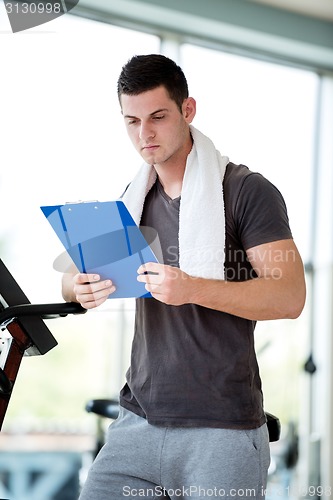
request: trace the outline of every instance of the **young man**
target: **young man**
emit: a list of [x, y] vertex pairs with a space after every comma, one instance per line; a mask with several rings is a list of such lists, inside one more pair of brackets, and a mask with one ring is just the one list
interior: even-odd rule
[[[279, 191], [263, 177], [242, 165], [235, 165], [217, 151], [211, 141], [192, 125], [196, 110], [195, 100], [188, 96], [187, 82], [181, 69], [171, 60], [161, 55], [134, 56], [123, 68], [118, 81], [118, 96], [128, 135], [145, 162], [124, 195], [124, 200], [136, 221], [157, 231], [163, 254], [163, 263], [149, 263], [138, 268], [138, 278], [154, 298], [137, 299], [135, 329], [130, 367], [127, 374], [127, 382], [120, 394], [120, 417], [110, 427], [107, 442], [92, 467], [80, 498], [84, 500], [118, 500], [123, 497], [166, 498], [245, 497], [264, 498], [269, 460], [269, 446], [259, 372], [254, 349], [254, 327], [257, 320], [296, 318], [301, 313], [306, 296], [302, 261], [291, 236], [285, 204]], [[115, 289], [111, 279], [101, 281], [98, 275], [64, 274], [63, 293], [65, 300], [78, 302], [88, 309], [101, 305]]]

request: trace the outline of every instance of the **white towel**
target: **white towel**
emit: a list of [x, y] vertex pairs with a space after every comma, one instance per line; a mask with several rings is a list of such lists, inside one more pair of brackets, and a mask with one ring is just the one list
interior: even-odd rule
[[[229, 161], [228, 157], [221, 155], [211, 140], [191, 125], [190, 129], [193, 140], [193, 147], [187, 159], [181, 193], [179, 224], [179, 267], [185, 272], [192, 276], [215, 279], [224, 279], [225, 241], [225, 215], [224, 211], [223, 182], [226, 166]], [[145, 197], [155, 182], [157, 176], [154, 166], [144, 163], [129, 186], [123, 197], [124, 202], [136, 223], [140, 223]]]

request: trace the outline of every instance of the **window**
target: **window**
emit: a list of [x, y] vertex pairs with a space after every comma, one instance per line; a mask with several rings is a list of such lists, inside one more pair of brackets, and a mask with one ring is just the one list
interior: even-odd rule
[[[62, 302], [60, 290], [61, 274], [53, 270], [53, 261], [64, 249], [41, 213], [40, 206], [80, 200], [111, 200], [119, 197], [142, 161], [128, 141], [122, 119], [116, 92], [116, 84], [122, 65], [135, 53], [159, 52], [159, 37], [66, 15], [28, 32], [2, 34], [2, 68], [0, 86], [2, 97], [0, 123], [1, 148], [0, 199], [2, 217], [0, 238], [2, 251], [1, 257], [32, 303]], [[44, 356], [23, 360], [3, 428], [22, 419], [85, 419], [84, 406], [86, 398], [116, 396], [123, 381], [119, 374], [125, 372], [129, 360], [122, 357], [130, 340], [132, 305], [117, 300], [108, 302], [108, 315], [103, 310], [80, 316], [48, 321], [49, 327], [60, 344]]]
[[[197, 101], [197, 115], [194, 125], [211, 138], [221, 153], [228, 156], [235, 163], [243, 163], [253, 170], [261, 173], [277, 186], [284, 196], [288, 209], [291, 227], [295, 240], [305, 262], [310, 261], [310, 249], [312, 201], [312, 185], [314, 150], [314, 133], [318, 80], [317, 74], [311, 72], [185, 44], [181, 47], [181, 62], [188, 79], [190, 93]], [[256, 339], [259, 363], [262, 376], [266, 410], [277, 413], [283, 422], [299, 418], [300, 391], [300, 367], [306, 356], [308, 323], [307, 310], [297, 322], [285, 321], [259, 322], [256, 331]]]
[[310, 224], [311, 216], [312, 178], [315, 118], [318, 80], [317, 75], [311, 72], [215, 51], [186, 44], [181, 47], [182, 65], [188, 78], [190, 94], [197, 99], [197, 126], [213, 140], [222, 153], [230, 157], [231, 161], [245, 164], [252, 170], [262, 173], [280, 189], [286, 201], [294, 237], [305, 261], [309, 261]]

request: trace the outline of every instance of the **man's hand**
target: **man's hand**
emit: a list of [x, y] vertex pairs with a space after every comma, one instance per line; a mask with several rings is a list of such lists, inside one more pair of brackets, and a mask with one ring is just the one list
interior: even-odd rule
[[194, 278], [190, 276], [176, 267], [150, 262], [139, 267], [137, 280], [145, 284], [146, 290], [150, 292], [154, 298], [169, 305], [181, 305], [189, 302], [189, 293], [192, 282]]
[[100, 276], [95, 274], [88, 274], [78, 273], [72, 277], [73, 292], [77, 302], [81, 303], [81, 306], [87, 309], [91, 309], [100, 305], [106, 301], [109, 295], [115, 291], [115, 286], [113, 285], [111, 280], [100, 280]]

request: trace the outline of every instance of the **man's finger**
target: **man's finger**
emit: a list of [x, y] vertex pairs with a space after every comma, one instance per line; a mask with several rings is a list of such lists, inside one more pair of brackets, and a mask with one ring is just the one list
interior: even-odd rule
[[164, 266], [162, 264], [151, 262], [149, 262], [142, 265], [138, 268], [137, 272], [139, 275], [143, 275], [149, 273], [153, 273], [158, 274], [161, 272], [161, 268]]
[[79, 283], [89, 283], [96, 282], [100, 280], [100, 276], [96, 274], [87, 274], [81, 273], [76, 276], [76, 282]]

